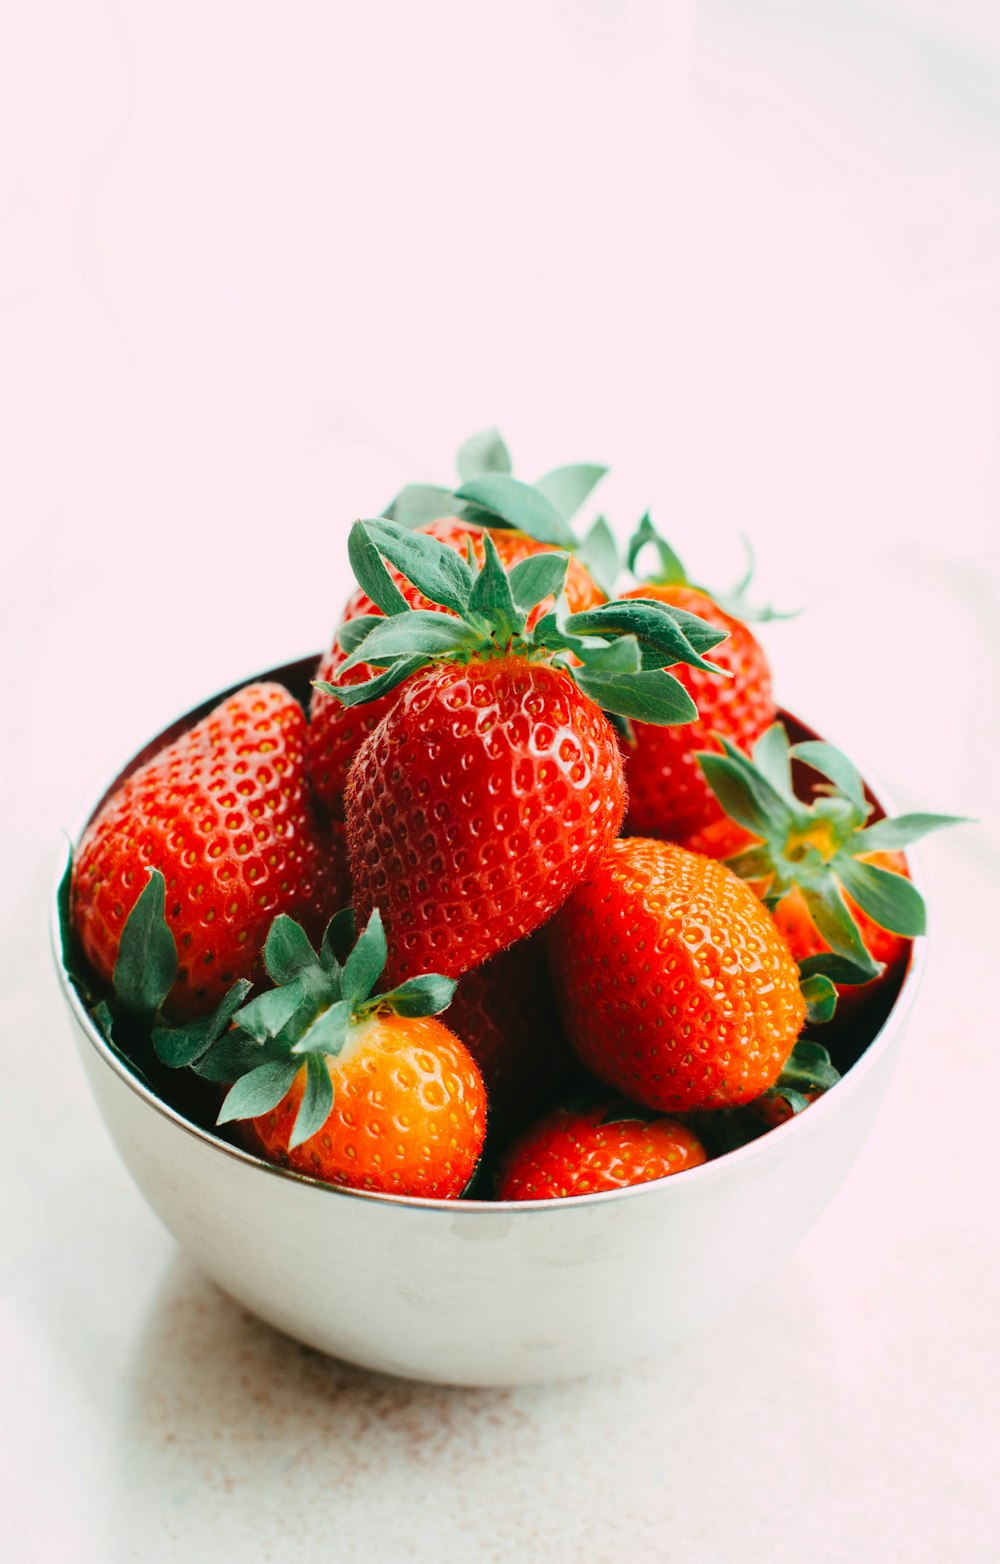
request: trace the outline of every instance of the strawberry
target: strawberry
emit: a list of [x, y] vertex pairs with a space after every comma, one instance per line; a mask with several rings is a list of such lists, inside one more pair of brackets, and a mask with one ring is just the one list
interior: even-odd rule
[[644, 1106], [670, 1112], [733, 1106], [756, 1097], [777, 1079], [802, 1027], [806, 1009], [792, 955], [765, 908], [746, 885], [722, 865], [670, 843], [628, 837], [613, 843], [570, 897], [549, 931], [551, 966], [568, 1038], [584, 1064], [600, 1079]]
[[[317, 686], [311, 700], [308, 745], [308, 763], [313, 788], [323, 804], [335, 815], [342, 815], [347, 769], [361, 744], [399, 697], [393, 691], [363, 707], [345, 707]], [[419, 530], [464, 555], [470, 546], [480, 567], [484, 559], [483, 527], [451, 516], [427, 523]], [[489, 533], [502, 563], [508, 568], [537, 554], [552, 551], [555, 544], [537, 541], [522, 531], [491, 529]], [[604, 595], [578, 560], [571, 556], [566, 575], [565, 588], [568, 605], [575, 613], [604, 601]], [[347, 657], [337, 638], [321, 662], [316, 677], [319, 682], [337, 682]], [[341, 623], [381, 612], [360, 586], [348, 600]], [[427, 610], [437, 606], [408, 582], [399, 570], [391, 569], [392, 580], [411, 608]], [[372, 678], [375, 670], [362, 663], [349, 670], [343, 682], [356, 685]], [[532, 612], [536, 621], [553, 603], [537, 605]]]
[[[691, 618], [682, 630], [666, 605], [613, 602], [573, 616], [551, 611], [528, 628], [533, 607], [561, 590], [567, 556], [543, 553], [504, 572], [489, 534], [484, 535], [484, 565], [478, 573], [441, 543], [383, 520], [355, 524], [348, 546], [360, 583], [388, 616], [353, 621], [345, 673], [362, 660], [385, 671], [364, 686], [322, 685], [349, 707], [404, 684], [400, 698], [358, 752], [347, 779], [346, 816], [356, 912], [363, 921], [377, 904], [387, 923], [392, 981], [430, 966], [456, 978], [536, 929], [554, 912], [620, 829], [625, 799], [617, 737], [600, 707], [653, 721], [687, 720], [694, 711], [689, 698], [663, 664], [682, 660], [708, 667], [696, 646], [714, 646], [719, 633]], [[454, 610], [451, 615], [410, 610], [381, 561], [382, 554], [431, 600]]]
[[625, 749], [629, 804], [628, 829], [635, 834], [678, 840], [708, 824], [722, 813], [697, 763], [697, 752], [713, 744], [716, 733], [746, 747], [754, 742], [775, 718], [769, 666], [763, 650], [742, 617], [726, 610], [705, 591], [690, 584], [675, 553], [656, 533], [647, 515], [630, 543], [629, 564], [633, 569], [640, 552], [650, 542], [660, 551], [661, 575], [622, 595], [660, 601], [715, 625], [727, 637], [714, 656], [724, 674], [688, 666], [673, 669], [697, 706], [698, 718], [685, 726], [659, 727], [638, 722], [633, 725], [633, 740]]
[[346, 895], [335, 844], [319, 821], [309, 791], [304, 762], [306, 723], [302, 708], [282, 686], [263, 683], [244, 687], [128, 777], [103, 804], [84, 834], [75, 857], [72, 881], [72, 920], [88, 962], [102, 980], [112, 981], [124, 925], [153, 868], [162, 871], [167, 887], [166, 915], [181, 961], [167, 1001], [167, 1010], [177, 1016], [204, 1014], [216, 1006], [235, 979], [251, 975], [275, 913], [292, 912], [321, 929], [326, 918]]
[[503, 951], [461, 977], [448, 1012], [448, 1023], [466, 1044], [481, 1070], [488, 1094], [491, 1125], [507, 1125], [524, 1117], [562, 1074], [572, 1057], [561, 1028], [548, 970], [543, 936], [537, 935]]
[[482, 1149], [486, 1122], [486, 1097], [480, 1073], [464, 1044], [435, 1016], [450, 1002], [455, 983], [436, 974], [419, 976], [387, 993], [372, 993], [384, 967], [387, 945], [377, 911], [344, 961], [337, 959], [344, 920], [334, 920], [317, 955], [302, 929], [287, 916], [275, 919], [263, 951], [267, 969], [277, 986], [234, 1011], [231, 1029], [196, 1062], [199, 1072], [212, 1078], [239, 1073], [219, 1112], [219, 1123], [245, 1121], [246, 1143], [269, 1160], [338, 1186], [431, 1198], [456, 1199], [470, 1181]]
[[694, 1132], [675, 1118], [650, 1116], [634, 1106], [606, 1097], [585, 1108], [560, 1108], [533, 1125], [518, 1138], [503, 1157], [497, 1179], [497, 1198], [510, 1201], [572, 1197], [635, 1185], [668, 1176], [706, 1162], [706, 1151]]
[[[804, 974], [811, 997], [871, 981], [906, 955], [912, 938], [925, 932], [925, 909], [921, 895], [912, 884], [901, 849], [930, 832], [958, 822], [958, 817], [917, 813], [868, 823], [875, 809], [854, 766], [839, 750], [819, 740], [790, 745], [784, 726], [776, 722], [758, 741], [749, 757], [724, 738], [723, 753], [703, 752], [699, 757], [703, 772], [727, 815], [688, 842], [721, 859], [755, 887], [772, 912]], [[824, 779], [811, 798], [799, 796], [794, 787], [793, 761], [810, 768]]]

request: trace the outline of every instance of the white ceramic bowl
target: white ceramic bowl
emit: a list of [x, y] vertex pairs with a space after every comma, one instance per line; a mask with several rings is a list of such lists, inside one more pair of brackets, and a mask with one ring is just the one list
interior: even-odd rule
[[[888, 1018], [838, 1085], [803, 1113], [737, 1151], [668, 1179], [575, 1199], [518, 1203], [433, 1201], [340, 1190], [268, 1165], [191, 1122], [153, 1094], [115, 1057], [91, 1021], [62, 968], [54, 908], [56, 960], [93, 1095], [128, 1170], [167, 1228], [224, 1290], [280, 1330], [326, 1353], [391, 1374], [462, 1385], [513, 1384], [586, 1374], [653, 1352], [728, 1308], [793, 1249], [837, 1190], [860, 1150], [883, 1098], [918, 982], [921, 958], [915, 951]], [[187, 715], [144, 747], [104, 791], [222, 699], [228, 690]], [[301, 693], [316, 663], [309, 659], [258, 676], [277, 679]]]

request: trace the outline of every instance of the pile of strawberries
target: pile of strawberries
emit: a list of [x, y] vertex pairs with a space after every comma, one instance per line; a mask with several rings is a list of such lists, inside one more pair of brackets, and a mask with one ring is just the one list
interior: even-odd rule
[[507, 448], [494, 432], [462, 447], [457, 490], [408, 487], [381, 518], [354, 524], [347, 549], [358, 584], [316, 677], [309, 712], [279, 683], [248, 684], [130, 775], [103, 804], [76, 849], [63, 893], [65, 962], [109, 1044], [166, 1096], [175, 1080], [197, 1080], [218, 1119], [260, 1156], [334, 1184], [411, 1196], [521, 1200], [577, 1195], [660, 1178], [694, 1166], [800, 1112], [839, 1075], [816, 1035], [840, 1004], [856, 1030], [879, 987], [897, 977], [925, 917], [900, 849], [949, 817], [880, 818], [855, 768], [822, 741], [791, 742], [772, 701], [770, 672], [741, 598], [726, 602], [689, 583], [677, 558], [644, 517], [629, 547], [628, 568], [655, 553], [658, 574], [611, 598], [618, 558], [603, 519], [580, 541], [568, 523], [604, 469], [560, 468], [532, 487], [511, 477]]

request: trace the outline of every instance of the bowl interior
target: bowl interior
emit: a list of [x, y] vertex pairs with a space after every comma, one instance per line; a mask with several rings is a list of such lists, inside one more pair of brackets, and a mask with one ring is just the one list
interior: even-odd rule
[[[816, 1030], [815, 1037], [828, 1048], [834, 1064], [843, 1076], [855, 1066], [882, 1032], [904, 986], [914, 982], [917, 963], [912, 953], [908, 962], [890, 972], [867, 993], [861, 993], [839, 1009], [834, 1021]], [[264, 680], [282, 683], [307, 709], [319, 653], [257, 674], [211, 696], [152, 737], [116, 773], [94, 802], [85, 809], [72, 836], [75, 844], [106, 799], [133, 772], [247, 682]], [[147, 1095], [180, 1117], [191, 1130], [211, 1140], [222, 1149], [244, 1156], [236, 1130], [215, 1125], [221, 1090], [186, 1070], [173, 1070], [154, 1066], [145, 1080], [133, 1075], [130, 1083], [140, 1095]], [[118, 1071], [125, 1068], [95, 1026], [61, 961], [58, 906], [53, 921], [56, 958], [75, 1017], [94, 1048]], [[783, 710], [778, 713], [794, 742], [821, 736], [794, 715]], [[259, 1162], [270, 1174], [311, 1183], [305, 1176]], [[795, 786], [804, 791], [818, 778], [800, 766]], [[877, 819], [886, 812], [881, 798], [867, 788]], [[405, 1201], [405, 1197], [350, 1192], [365, 1198]], [[795, 1119], [762, 1137], [795, 1131]], [[466, 1199], [462, 1204], [497, 1207], [497, 1202]], [[751, 1151], [758, 1141], [729, 1156]], [[705, 1172], [713, 1163], [692, 1172]]]

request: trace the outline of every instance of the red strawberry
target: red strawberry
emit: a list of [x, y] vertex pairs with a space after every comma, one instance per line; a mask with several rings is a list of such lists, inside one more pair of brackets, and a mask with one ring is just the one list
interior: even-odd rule
[[605, 717], [561, 669], [514, 655], [435, 667], [409, 681], [394, 708], [360, 750], [349, 775], [346, 796], [349, 850], [359, 921], [380, 906], [389, 933], [392, 980], [432, 967], [456, 978], [535, 930], [554, 912], [620, 829], [626, 801], [616, 735]]
[[306, 725], [303, 710], [284, 687], [257, 683], [239, 691], [133, 774], [107, 799], [87, 828], [75, 857], [72, 882], [72, 917], [86, 957], [101, 979], [112, 980], [122, 929], [153, 868], [161, 869], [167, 884], [166, 917], [177, 946], [180, 965], [166, 1008], [177, 1017], [211, 1011], [236, 978], [250, 976], [275, 913], [288, 910], [319, 927], [347, 894], [335, 847], [318, 821], [309, 791], [304, 762]]
[[650, 1118], [641, 1111], [609, 1097], [584, 1110], [559, 1109], [529, 1128], [505, 1153], [498, 1176], [497, 1191], [499, 1200], [527, 1200], [571, 1197], [615, 1189], [662, 1178], [706, 1162], [705, 1148], [691, 1130], [675, 1118]]
[[635, 598], [651, 598], [700, 617], [728, 636], [712, 655], [725, 675], [689, 666], [673, 670], [694, 701], [698, 716], [686, 725], [667, 728], [634, 723], [634, 742], [626, 748], [626, 776], [629, 789], [629, 830], [641, 835], [679, 840], [718, 818], [722, 811], [700, 769], [696, 752], [714, 746], [718, 734], [743, 747], [751, 746], [775, 718], [770, 671], [764, 651], [743, 619], [725, 610], [704, 591], [689, 584], [675, 555], [655, 532], [646, 517], [632, 542], [629, 555], [632, 566], [645, 543], [657, 545], [668, 579], [648, 581], [623, 596]]
[[668, 843], [633, 837], [614, 842], [567, 903], [550, 930], [551, 966], [568, 1038], [585, 1065], [602, 1080], [647, 1107], [672, 1112], [731, 1106], [751, 1100], [776, 1080], [801, 1030], [806, 1009], [792, 955], [769, 915], [752, 891], [724, 866]]
[[[854, 766], [839, 750], [818, 740], [790, 746], [784, 726], [775, 723], [757, 743], [750, 757], [725, 740], [723, 754], [704, 752], [698, 758], [708, 781], [730, 814], [688, 840], [688, 845], [727, 861], [764, 898], [814, 989], [862, 985], [904, 956], [914, 935], [924, 932], [924, 908], [899, 848], [954, 821], [954, 817], [924, 814], [868, 822], [874, 807]], [[794, 789], [793, 761], [812, 768], [826, 780], [812, 795], [800, 796]]]
[[566, 1068], [572, 1056], [563, 1034], [548, 971], [544, 939], [538, 935], [497, 954], [484, 964], [466, 973], [460, 980], [447, 1015], [448, 1025], [461, 1037], [478, 1064], [487, 1089], [492, 1124], [522, 1120]]
[[646, 585], [624, 595], [630, 597], [653, 598], [702, 617], [728, 635], [712, 657], [732, 678], [692, 668], [674, 669], [698, 708], [698, 719], [683, 726], [664, 728], [638, 722], [634, 724], [634, 745], [625, 746], [626, 774], [629, 790], [629, 828], [637, 833], [676, 839], [704, 826], [722, 812], [698, 767], [697, 752], [713, 744], [715, 735], [721, 733], [743, 746], [752, 744], [775, 718], [770, 672], [763, 650], [747, 626], [724, 612], [704, 593], [689, 587]]
[[235, 1058], [241, 1068], [219, 1114], [219, 1122], [244, 1121], [244, 1139], [268, 1159], [336, 1185], [414, 1196], [456, 1199], [468, 1184], [482, 1150], [486, 1123], [486, 1096], [479, 1070], [465, 1046], [435, 1015], [449, 1005], [455, 983], [436, 975], [423, 975], [388, 993], [372, 993], [384, 967], [387, 946], [377, 912], [342, 965], [338, 958], [337, 918], [317, 955], [300, 927], [286, 917], [274, 920], [265, 948], [266, 969], [278, 985], [236, 1011], [233, 1019], [240, 1044], [227, 1033], [195, 1064], [200, 1073], [216, 1079]]
[[[347, 708], [317, 687], [311, 701], [308, 755], [311, 780], [317, 796], [334, 815], [341, 815], [347, 770], [360, 745], [399, 698], [395, 690], [365, 706]], [[419, 530], [464, 555], [470, 541], [479, 566], [484, 559], [483, 527], [454, 518], [447, 518], [428, 523]], [[515, 530], [491, 529], [489, 534], [505, 568], [555, 547]], [[604, 595], [579, 561], [570, 556], [565, 586], [570, 611], [579, 612], [604, 601]], [[336, 639], [318, 667], [317, 682], [341, 682], [340, 670], [347, 657]], [[381, 612], [360, 586], [348, 600], [341, 623]], [[434, 609], [434, 605], [395, 568], [389, 571], [394, 583], [412, 609]], [[363, 663], [351, 669], [342, 682], [357, 685], [373, 677], [374, 670]], [[552, 602], [534, 609], [535, 621]]]
[[[529, 627], [534, 607], [560, 590], [567, 556], [547, 552], [504, 572], [489, 534], [484, 536], [484, 565], [478, 573], [441, 543], [383, 520], [355, 524], [350, 553], [366, 589], [388, 609], [388, 617], [361, 622], [345, 671], [363, 661], [385, 671], [364, 686], [322, 686], [349, 707], [403, 686], [400, 698], [357, 754], [348, 778], [345, 808], [356, 911], [363, 919], [377, 905], [386, 919], [394, 978], [430, 966], [456, 978], [534, 930], [554, 912], [620, 827], [624, 806], [621, 761], [614, 732], [598, 706], [652, 721], [675, 721], [691, 715], [690, 699], [662, 665], [680, 659], [707, 666], [689, 636], [708, 648], [719, 635], [695, 618], [680, 627], [672, 610], [650, 603], [612, 603], [566, 618], [551, 612]], [[452, 615], [409, 610], [381, 561], [381, 553]]]

